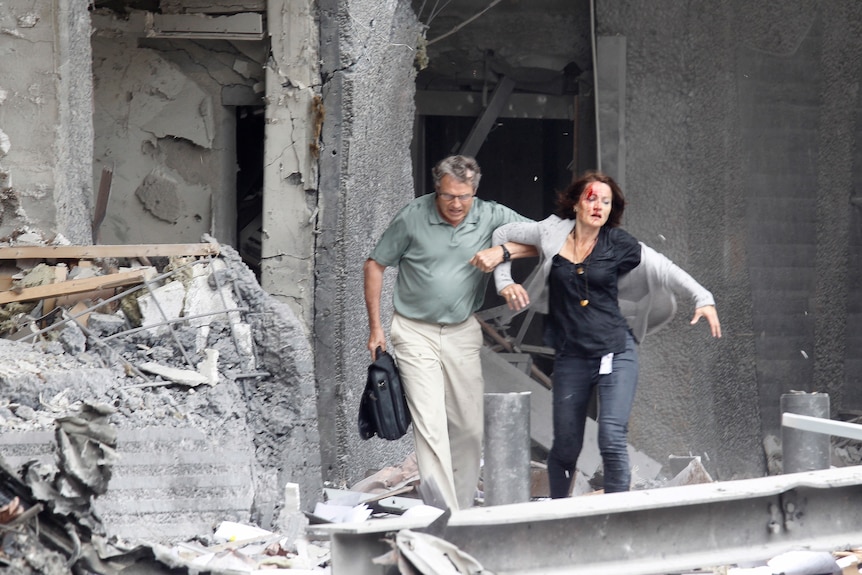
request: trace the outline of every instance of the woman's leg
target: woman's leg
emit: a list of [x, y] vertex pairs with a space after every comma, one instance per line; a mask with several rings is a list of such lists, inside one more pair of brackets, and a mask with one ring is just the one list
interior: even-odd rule
[[599, 364], [599, 360], [557, 356], [554, 363], [553, 384], [553, 419], [554, 439], [547, 461], [550, 493], [551, 498], [560, 498], [569, 496], [578, 458], [582, 447], [588, 406]]
[[604, 489], [606, 493], [628, 491], [630, 487], [631, 476], [627, 446], [628, 424], [635, 396], [638, 377], [638, 358], [636, 344], [629, 333], [625, 352], [614, 355], [612, 374], [600, 376], [598, 386], [598, 440], [604, 468]]

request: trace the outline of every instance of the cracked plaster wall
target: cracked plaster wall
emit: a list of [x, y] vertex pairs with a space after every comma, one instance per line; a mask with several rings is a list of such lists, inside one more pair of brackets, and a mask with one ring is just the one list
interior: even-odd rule
[[262, 80], [262, 51], [244, 53], [229, 42], [153, 39], [139, 39], [140, 21], [136, 15], [124, 21], [107, 13], [93, 15], [93, 73], [95, 85], [94, 116], [96, 134], [94, 156], [94, 183], [97, 190], [102, 168], [113, 169], [113, 182], [106, 217], [100, 231], [101, 242], [123, 244], [196, 242], [207, 232], [223, 243], [236, 245], [236, 125], [234, 107], [222, 105], [221, 94], [226, 87], [252, 86]]
[[72, 242], [85, 243], [90, 239], [92, 125], [89, 39], [90, 25], [86, 3], [69, 0], [36, 0], [27, 3], [11, 2], [0, 4], [0, 58], [4, 62], [0, 85], [0, 236], [5, 237], [25, 228], [39, 229], [47, 236], [59, 233]]
[[318, 198], [317, 143], [324, 112], [318, 107], [320, 88], [318, 46], [319, 35], [316, 3], [310, 0], [268, 2], [267, 22], [271, 44], [271, 56], [266, 67], [267, 104], [266, 108], [262, 242], [261, 283], [265, 290], [287, 303], [310, 327], [314, 308], [314, 246], [318, 230]]

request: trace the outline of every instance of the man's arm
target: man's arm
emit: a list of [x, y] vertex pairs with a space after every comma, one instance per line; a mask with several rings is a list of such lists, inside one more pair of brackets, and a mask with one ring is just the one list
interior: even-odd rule
[[380, 311], [380, 304], [385, 266], [370, 258], [364, 263], [364, 292], [369, 328], [369, 337], [367, 345], [374, 361], [377, 346], [386, 351], [385, 333], [381, 322]]
[[486, 273], [493, 271], [495, 267], [504, 261], [504, 251], [501, 245], [506, 247], [510, 255], [510, 259], [519, 259], [538, 255], [538, 251], [536, 247], [532, 245], [523, 244], [512, 242], [506, 242], [503, 244], [494, 246], [477, 252], [470, 261], [471, 265]]

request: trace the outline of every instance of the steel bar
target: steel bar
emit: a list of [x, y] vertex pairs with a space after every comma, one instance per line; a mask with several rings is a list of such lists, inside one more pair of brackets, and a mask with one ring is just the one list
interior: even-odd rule
[[[188, 366], [194, 369], [195, 365], [189, 356], [185, 348], [179, 339], [174, 328], [174, 323], [169, 323], [168, 330], [175, 344], [181, 353]], [[145, 280], [144, 283], [152, 299], [152, 300], [164, 322], [169, 322], [170, 320], [164, 311], [159, 301], [154, 287], [153, 286], [152, 282]]]
[[[33, 342], [36, 342], [36, 337], [44, 333], [57, 329], [66, 323], [77, 319], [116, 300], [121, 299], [129, 295], [146, 287], [143, 282], [133, 287], [123, 291], [107, 299], [100, 301], [93, 305], [75, 314], [58, 321], [47, 327], [29, 334], [21, 339], [33, 338]], [[171, 276], [185, 268], [197, 264], [198, 260], [181, 265], [178, 267], [153, 278], [148, 281], [156, 282]]]
[[151, 380], [135, 366], [122, 357], [115, 349], [105, 343], [104, 340], [91, 330], [85, 325], [79, 321], [77, 317], [71, 317], [69, 313], [64, 310], [63, 316], [70, 319], [87, 337], [91, 338], [94, 343], [106, 349], [112, 358], [146, 382]]
[[516, 84], [514, 80], [506, 76], [502, 76], [497, 85], [487, 106], [476, 121], [461, 148], [459, 154], [475, 157], [485, 140], [513, 91]]
[[[478, 316], [475, 316], [485, 333], [489, 335], [493, 340], [504, 348], [508, 352], [516, 351], [516, 348], [504, 337], [499, 334], [496, 329]], [[531, 364], [530, 369], [530, 375], [540, 383], [547, 389], [552, 389], [552, 382], [551, 378], [542, 372], [535, 364]]]
[[[467, 509], [453, 512], [442, 537], [477, 559], [484, 567], [498, 575], [605, 574], [652, 575], [765, 560], [794, 549], [833, 551], [862, 545], [862, 523], [858, 518], [857, 503], [862, 497], [862, 467], [850, 467], [750, 479]], [[313, 525], [308, 530], [331, 538], [332, 575], [383, 575], [385, 567], [372, 564], [371, 559], [392, 549], [383, 539], [385, 534], [404, 529], [420, 529], [430, 524], [431, 519], [401, 517], [348, 524]]]
[[247, 308], [238, 307], [230, 309], [218, 310], [201, 314], [189, 315], [161, 322], [156, 322], [146, 325], [116, 333], [102, 338], [103, 341], [108, 341], [116, 338], [125, 336], [151, 329], [161, 326], [187, 322], [193, 320], [215, 315], [227, 314], [230, 312], [240, 312], [247, 311]]

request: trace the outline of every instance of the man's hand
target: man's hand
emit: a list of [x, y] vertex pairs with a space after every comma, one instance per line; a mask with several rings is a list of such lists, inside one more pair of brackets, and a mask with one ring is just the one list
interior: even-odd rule
[[477, 252], [471, 259], [469, 263], [477, 268], [481, 271], [487, 273], [493, 271], [496, 266], [503, 262], [503, 249], [499, 246], [494, 246]]
[[529, 305], [529, 296], [525, 288], [520, 284], [512, 284], [500, 290], [500, 295], [505, 298], [509, 308], [515, 311], [521, 310]]
[[[504, 251], [500, 244], [477, 252], [471, 259], [469, 263], [483, 272], [487, 273], [493, 271], [495, 267], [504, 261]], [[538, 256], [538, 250], [535, 246], [513, 242], [507, 242], [504, 244], [510, 253], [510, 259], [517, 259], [529, 257]]]
[[384, 331], [381, 327], [380, 329], [371, 330], [368, 341], [367, 347], [371, 353], [372, 361], [376, 360], [376, 350], [379, 346], [384, 351], [386, 351], [386, 344]]
[[721, 328], [716, 309], [714, 305], [701, 306], [703, 307], [696, 308], [694, 316], [690, 323], [691, 325], [695, 325], [701, 317], [705, 317], [709, 324], [712, 336], [716, 338], [721, 338]]

